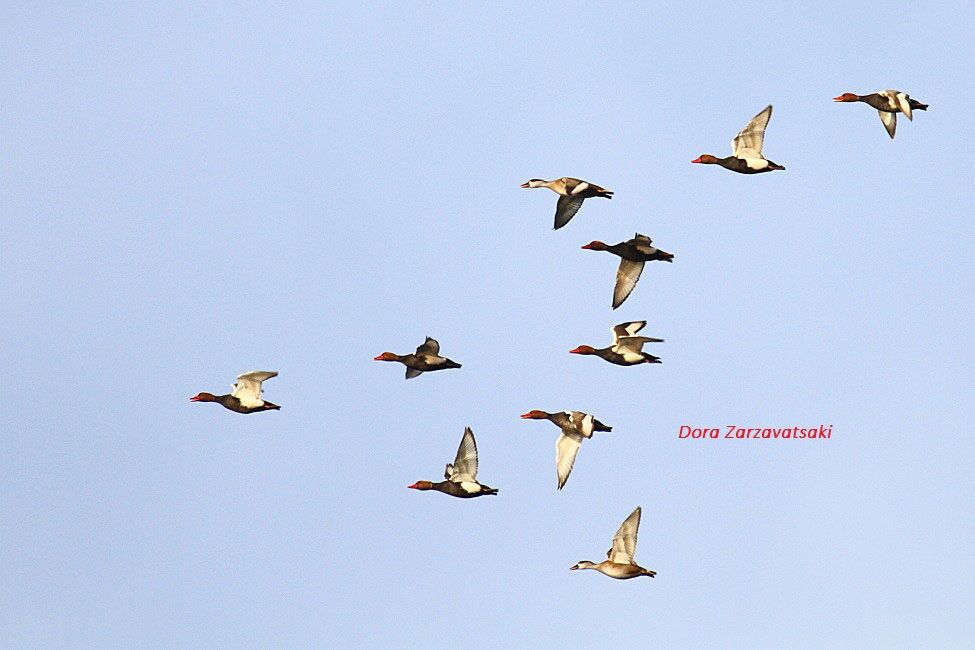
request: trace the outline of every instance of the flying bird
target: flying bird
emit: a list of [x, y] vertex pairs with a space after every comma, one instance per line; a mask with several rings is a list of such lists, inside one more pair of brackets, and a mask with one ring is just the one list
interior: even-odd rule
[[401, 356], [391, 352], [384, 352], [372, 360], [381, 361], [394, 361], [402, 363], [406, 366], [405, 378], [410, 379], [418, 376], [424, 372], [428, 372], [446, 369], [461, 368], [461, 364], [439, 355], [440, 345], [436, 340], [428, 336], [423, 344], [417, 347], [415, 353]]
[[863, 102], [877, 109], [881, 120], [891, 139], [895, 137], [897, 113], [902, 113], [912, 122], [912, 110], [927, 110], [928, 105], [910, 98], [908, 94], [897, 90], [889, 89], [884, 91], [861, 96], [853, 93], [845, 93], [833, 99], [837, 102]]
[[581, 248], [585, 249], [609, 252], [620, 257], [621, 261], [617, 271], [612, 308], [616, 309], [625, 301], [635, 287], [642, 273], [646, 261], [659, 261], [673, 262], [674, 255], [653, 247], [651, 239], [636, 232], [634, 238], [610, 246], [600, 241], [593, 241]]
[[613, 538], [612, 547], [607, 553], [608, 559], [598, 563], [594, 563], [590, 561], [581, 561], [571, 567], [570, 570], [593, 569], [615, 579], [629, 579], [641, 576], [656, 577], [656, 572], [637, 565], [634, 560], [641, 515], [641, 509], [639, 505], [623, 522]]
[[189, 400], [195, 402], [216, 402], [228, 409], [238, 413], [247, 414], [269, 410], [279, 410], [281, 406], [265, 401], [262, 397], [262, 382], [278, 375], [277, 371], [249, 371], [238, 376], [232, 394], [216, 395], [203, 391]]
[[520, 188], [534, 188], [545, 187], [559, 194], [554, 222], [554, 229], [559, 229], [568, 223], [578, 211], [586, 198], [599, 197], [611, 199], [614, 193], [599, 186], [576, 178], [565, 177], [549, 181], [541, 179], [532, 179], [522, 184]]
[[732, 147], [733, 155], [725, 158], [718, 158], [710, 154], [703, 154], [690, 162], [706, 164], [716, 164], [735, 172], [745, 174], [754, 174], [776, 170], [784, 170], [784, 167], [766, 159], [762, 153], [765, 131], [772, 113], [772, 106], [769, 105], [748, 122], [732, 141]]
[[445, 481], [434, 483], [430, 481], [418, 481], [407, 488], [424, 491], [435, 490], [458, 498], [470, 498], [487, 495], [496, 495], [499, 490], [482, 484], [477, 481], [478, 461], [476, 443], [471, 429], [466, 427], [453, 464], [446, 464], [445, 473]]
[[556, 413], [550, 413], [539, 410], [533, 410], [521, 415], [521, 419], [546, 419], [557, 425], [562, 430], [556, 444], [556, 455], [557, 489], [561, 490], [567, 481], [584, 438], [591, 438], [594, 431], [605, 432], [611, 432], [612, 428], [595, 419], [592, 415], [577, 411], [567, 411]]
[[637, 321], [618, 324], [612, 328], [613, 340], [609, 347], [597, 349], [587, 345], [580, 345], [569, 353], [584, 355], [596, 355], [611, 363], [622, 366], [631, 366], [646, 363], [662, 363], [658, 357], [642, 352], [642, 348], [645, 343], [663, 342], [663, 339], [635, 335], [646, 325], [646, 321]]

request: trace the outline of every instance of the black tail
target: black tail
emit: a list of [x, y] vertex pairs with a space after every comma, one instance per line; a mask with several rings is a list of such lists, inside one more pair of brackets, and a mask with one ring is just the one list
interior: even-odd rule
[[661, 358], [645, 353], [643, 355], [646, 363], [651, 363], [658, 364], [662, 363]]
[[604, 191], [599, 194], [596, 196], [603, 198], [612, 199], [613, 197], [614, 192], [612, 191]]
[[463, 366], [462, 365], [451, 360], [447, 359], [445, 363], [443, 365], [444, 368], [449, 368], [451, 369], [456, 368], [460, 368]]
[[917, 101], [912, 99], [910, 103], [912, 110], [927, 110], [929, 105]]
[[594, 431], [605, 432], [612, 432], [612, 427], [606, 425], [599, 421], [595, 419], [593, 421], [593, 427]]

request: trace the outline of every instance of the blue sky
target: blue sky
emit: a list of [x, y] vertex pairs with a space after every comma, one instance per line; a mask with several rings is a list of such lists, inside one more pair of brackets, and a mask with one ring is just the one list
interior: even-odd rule
[[[3, 386], [7, 407], [0, 412], [0, 646], [324, 647], [513, 647], [961, 647], [972, 637], [972, 206], [972, 6], [967, 4], [743, 3], [703, 7], [565, 3], [492, 7], [209, 4], [179, 7], [19, 4], [0, 17], [0, 209]], [[532, 409], [589, 411], [615, 429], [584, 444], [566, 490], [555, 491], [554, 426], [517, 419]], [[677, 257], [674, 264], [651, 264], [624, 306], [610, 310], [616, 258], [578, 249], [590, 240], [621, 241], [637, 230]], [[764, 152], [788, 171], [750, 177], [688, 163], [701, 153], [727, 155], [733, 135], [768, 102], [775, 105]], [[469, 501], [404, 489], [417, 479], [438, 479], [468, 424], [479, 441], [481, 479], [501, 494]], [[600, 560], [617, 526], [637, 504], [644, 508], [636, 559], [658, 578], [623, 582], [567, 569], [580, 559]], [[612, 324], [645, 318], [663, 365], [622, 368], [566, 353], [577, 344], [606, 345]], [[264, 389], [282, 411], [244, 416], [187, 400], [201, 390], [225, 392], [236, 374], [253, 368], [281, 371]], [[679, 441], [679, 426], [799, 426], [833, 424], [832, 440], [807, 442]], [[616, 191], [613, 201], [591, 200], [564, 229], [551, 231], [555, 194], [518, 188], [528, 177], [585, 178]], [[833, 95], [899, 88], [930, 105], [889, 140], [872, 108], [831, 102]], [[403, 381], [402, 367], [370, 361], [382, 351], [410, 352], [429, 334], [464, 368]]]

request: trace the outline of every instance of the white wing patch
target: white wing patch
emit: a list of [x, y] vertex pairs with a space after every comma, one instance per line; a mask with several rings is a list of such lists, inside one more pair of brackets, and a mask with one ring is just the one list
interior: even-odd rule
[[584, 191], [589, 188], [590, 184], [585, 181], [581, 181], [571, 192], [572, 195], [576, 195]]
[[257, 407], [263, 405], [265, 401], [261, 398], [262, 390], [262, 383], [266, 380], [274, 377], [279, 374], [275, 371], [251, 371], [238, 375], [232, 396], [236, 397], [240, 402], [242, 406], [249, 407]]
[[897, 118], [896, 113], [883, 111], [878, 111], [880, 118], [887, 132], [892, 139], [894, 138], [896, 130], [896, 122]]

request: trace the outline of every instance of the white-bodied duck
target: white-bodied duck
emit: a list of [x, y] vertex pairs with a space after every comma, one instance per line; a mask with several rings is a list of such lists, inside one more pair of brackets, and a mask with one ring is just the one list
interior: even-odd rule
[[641, 515], [641, 509], [639, 505], [624, 521], [614, 536], [611, 549], [607, 553], [608, 559], [596, 564], [590, 561], [581, 561], [571, 567], [570, 570], [593, 569], [615, 579], [629, 579], [641, 576], [655, 577], [656, 572], [637, 565], [634, 560]]
[[522, 188], [548, 188], [559, 195], [554, 222], [554, 229], [559, 229], [568, 223], [578, 211], [586, 198], [600, 197], [610, 199], [614, 193], [590, 182], [570, 177], [564, 177], [549, 181], [538, 179], [531, 179], [520, 186]]

